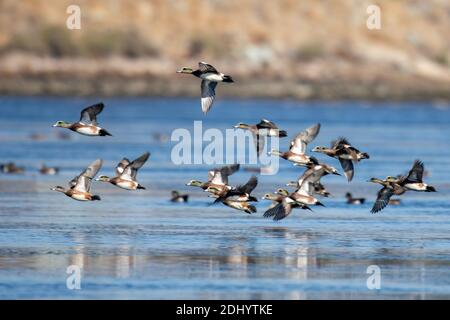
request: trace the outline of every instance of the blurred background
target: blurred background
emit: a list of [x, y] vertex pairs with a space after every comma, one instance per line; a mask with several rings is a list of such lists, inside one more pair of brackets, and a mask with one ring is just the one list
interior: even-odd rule
[[[0, 94], [6, 95], [155, 96], [197, 96], [199, 84], [188, 77], [176, 76], [174, 71], [181, 66], [196, 66], [198, 61], [206, 61], [236, 78], [237, 84], [219, 92], [222, 96], [243, 97], [264, 97], [314, 99], [417, 99], [448, 100], [450, 96], [450, 2], [446, 0], [419, 1], [411, 0], [380, 0], [375, 2], [381, 9], [381, 30], [369, 30], [366, 26], [367, 8], [373, 1], [349, 0], [320, 1], [312, 0], [285, 0], [265, 2], [254, 0], [182, 0], [37, 0], [0, 0]], [[70, 30], [66, 27], [67, 7], [73, 3], [81, 7], [81, 30]]]

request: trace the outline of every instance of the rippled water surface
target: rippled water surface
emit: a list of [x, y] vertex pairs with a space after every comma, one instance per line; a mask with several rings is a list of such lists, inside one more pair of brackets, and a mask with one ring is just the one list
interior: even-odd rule
[[[2, 97], [0, 101], [0, 163], [11, 161], [26, 168], [25, 175], [0, 175], [0, 299], [32, 298], [195, 299], [409, 299], [450, 298], [450, 105], [425, 103], [302, 103], [283, 101], [250, 100], [236, 101], [219, 99], [207, 117], [202, 115], [197, 99], [108, 99], [99, 122], [112, 133], [114, 137], [85, 137], [68, 131], [68, 140], [56, 135], [66, 131], [50, 126], [58, 120], [77, 121], [81, 107], [97, 101], [71, 98], [26, 98]], [[257, 203], [258, 212], [250, 215], [220, 205], [210, 206], [211, 200], [205, 193], [184, 185], [191, 179], [206, 180], [208, 165], [174, 165], [171, 161], [172, 142], [155, 138], [155, 134], [169, 137], [173, 129], [184, 128], [193, 131], [193, 120], [203, 120], [203, 128], [229, 129], [238, 122], [257, 123], [262, 117], [272, 120], [288, 131], [290, 136], [319, 121], [323, 128], [313, 145], [326, 145], [337, 136], [346, 136], [354, 145], [370, 154], [372, 158], [357, 165], [354, 181], [347, 183], [344, 178], [335, 176], [322, 178], [334, 197], [321, 199], [326, 207], [315, 208], [314, 212], [294, 211], [292, 215], [278, 223], [261, 216], [269, 203], [262, 200]], [[147, 190], [128, 192], [107, 184], [94, 183], [93, 191], [102, 196], [102, 201], [82, 204], [48, 189], [55, 185], [63, 185], [97, 157], [105, 160], [101, 174], [112, 174], [115, 165], [122, 157], [135, 158], [147, 150], [152, 153], [149, 161], [140, 171], [138, 177]], [[426, 180], [438, 189], [437, 193], [406, 193], [400, 206], [392, 206], [375, 215], [369, 213], [378, 187], [366, 182], [369, 178], [406, 173], [416, 157], [424, 161], [428, 172]], [[261, 176], [255, 194], [259, 197], [298, 177], [303, 170], [282, 160], [278, 174]], [[81, 290], [69, 290], [66, 285], [66, 268], [70, 265], [82, 266]], [[377, 265], [381, 271], [381, 290], [369, 290], [366, 284], [369, 265]], [[174, 188], [192, 195], [188, 204], [173, 204], [167, 200]], [[42, 162], [62, 168], [58, 176], [41, 176], [37, 170]], [[348, 206], [343, 196], [347, 191], [368, 199], [363, 206]], [[244, 183], [252, 173], [242, 170], [229, 178], [232, 184]], [[339, 168], [336, 160], [319, 155], [319, 159]], [[282, 150], [288, 148], [288, 138], [280, 141]]]

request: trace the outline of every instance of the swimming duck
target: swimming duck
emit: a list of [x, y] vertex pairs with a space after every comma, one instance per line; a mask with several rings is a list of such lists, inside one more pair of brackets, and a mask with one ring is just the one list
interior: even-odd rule
[[145, 152], [145, 153], [133, 161], [131, 163], [127, 158], [123, 158], [119, 163], [116, 168], [116, 176], [112, 178], [107, 177], [109, 176], [102, 175], [97, 178], [96, 181], [108, 182], [114, 185], [123, 189], [130, 190], [145, 189], [145, 187], [139, 184], [136, 179], [137, 173], [139, 169], [143, 166], [150, 156], [150, 152]]
[[173, 202], [188, 202], [189, 195], [185, 194], [180, 194], [177, 190], [176, 192], [175, 190], [171, 192], [172, 197], [171, 197], [170, 201]]
[[211, 108], [215, 98], [215, 89], [218, 82], [223, 82], [232, 83], [234, 82], [231, 76], [218, 72], [216, 68], [211, 65], [204, 62], [198, 62], [198, 69], [194, 70], [188, 67], [184, 67], [176, 72], [178, 73], [191, 74], [201, 79], [202, 79], [201, 86], [201, 105], [203, 113], [206, 114]]
[[102, 159], [97, 159], [92, 163], [79, 175], [73, 179], [69, 183], [69, 190], [61, 186], [57, 186], [50, 189], [53, 191], [62, 192], [67, 196], [75, 200], [80, 201], [90, 201], [101, 200], [100, 196], [91, 194], [90, 191], [92, 180], [98, 172], [102, 165]]
[[312, 162], [310, 157], [305, 154], [307, 145], [316, 138], [320, 130], [320, 123], [312, 126], [301, 132], [291, 141], [289, 150], [285, 152], [281, 152], [277, 150], [272, 150], [268, 155], [277, 155], [284, 159], [300, 165], [306, 165]]
[[97, 115], [103, 111], [104, 105], [102, 102], [97, 104], [93, 105], [86, 108], [81, 111], [81, 115], [79, 121], [75, 123], [68, 123], [64, 121], [57, 121], [52, 127], [59, 127], [66, 128], [73, 131], [83, 135], [90, 136], [112, 136], [109, 132], [102, 128], [97, 125]]
[[408, 174], [405, 178], [401, 178], [399, 182], [402, 186], [409, 190], [415, 191], [428, 192], [436, 192], [435, 188], [423, 182], [424, 165], [422, 161], [418, 160], [415, 160], [411, 169]]
[[287, 132], [278, 128], [274, 122], [265, 119], [262, 119], [258, 124], [254, 125], [250, 125], [243, 123], [239, 123], [233, 127], [246, 130], [248, 130], [253, 134], [253, 138], [256, 148], [258, 156], [260, 155], [264, 149], [265, 141], [265, 136], [278, 137], [287, 137]]
[[44, 164], [42, 164], [39, 170], [40, 173], [44, 175], [57, 175], [59, 172], [59, 168], [55, 167], [48, 167]]
[[361, 205], [364, 204], [365, 200], [365, 198], [353, 198], [352, 194], [349, 192], [347, 192], [345, 196], [347, 200], [347, 204], [357, 205]]
[[25, 169], [26, 168], [17, 166], [15, 163], [11, 162], [8, 163], [0, 165], [0, 170], [2, 173], [9, 174], [21, 174], [25, 172]]
[[388, 177], [384, 180], [376, 178], [372, 178], [368, 181], [380, 184], [384, 187], [377, 192], [377, 198], [371, 210], [372, 213], [376, 213], [384, 209], [390, 202], [390, 198], [394, 195], [398, 196], [403, 194], [408, 190], [399, 184], [398, 178]]
[[213, 169], [208, 172], [208, 182], [203, 182], [196, 180], [192, 180], [185, 185], [190, 186], [194, 186], [199, 187], [205, 191], [211, 186], [217, 187], [214, 189], [210, 189], [211, 192], [215, 192], [216, 189], [232, 189], [228, 184], [228, 177], [234, 173], [239, 170], [240, 166], [239, 164], [234, 164], [232, 165], [224, 166], [220, 168]]
[[258, 181], [256, 176], [252, 176], [246, 184], [235, 187], [236, 188], [228, 189], [218, 188], [214, 186], [210, 186], [205, 190], [215, 195], [216, 197], [215, 203], [223, 202], [227, 200], [230, 201], [235, 201], [248, 202], [253, 201], [254, 203], [258, 199], [251, 195], [251, 192], [256, 188]]
[[339, 160], [342, 167], [347, 178], [349, 182], [352, 180], [354, 173], [353, 161], [358, 162], [363, 159], [368, 159], [370, 158], [369, 154], [361, 152], [350, 144], [346, 138], [339, 138], [331, 143], [331, 148], [319, 146], [314, 147], [312, 151], [322, 153]]

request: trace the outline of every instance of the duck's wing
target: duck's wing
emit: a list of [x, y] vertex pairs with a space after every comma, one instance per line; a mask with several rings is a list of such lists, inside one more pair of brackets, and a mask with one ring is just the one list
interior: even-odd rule
[[337, 139], [332, 141], [331, 144], [331, 148], [334, 149], [340, 149], [345, 147], [346, 146], [350, 146], [350, 144], [346, 138], [344, 137], [340, 137]]
[[275, 124], [275, 123], [266, 119], [261, 119], [261, 121], [256, 125], [258, 129], [278, 129], [278, 128]]
[[393, 189], [391, 188], [385, 187], [378, 191], [377, 198], [371, 210], [372, 213], [376, 213], [380, 211], [386, 207], [389, 203], [390, 198], [391, 198], [394, 193]]
[[274, 221], [278, 221], [283, 219], [287, 217], [292, 211], [292, 205], [283, 200], [282, 202], [267, 210], [266, 211], [263, 215], [263, 217], [267, 218], [272, 217]]
[[115, 172], [116, 170], [116, 176], [120, 176], [124, 171], [124, 170], [130, 163], [129, 159], [125, 158], [123, 158], [118, 164], [116, 167]]
[[297, 154], [304, 154], [306, 151], [307, 144], [308, 144], [313, 140], [315, 139], [319, 132], [321, 126], [319, 122], [318, 124], [314, 125], [299, 133], [291, 142], [290, 147], [290, 151]]
[[198, 64], [199, 70], [203, 73], [214, 73], [219, 74], [218, 70], [216, 68], [209, 64], [204, 62], [199, 62]]
[[80, 122], [86, 124], [98, 125], [97, 124], [97, 120], [96, 118], [98, 114], [102, 112], [104, 105], [103, 103], [98, 103], [87, 107], [81, 111]]
[[217, 82], [210, 81], [206, 80], [202, 80], [201, 85], [201, 105], [203, 113], [206, 114], [211, 108], [215, 98], [215, 89], [217, 85]]
[[297, 190], [296, 190], [293, 192], [301, 195], [312, 196], [313, 196], [313, 190], [314, 192], [313, 183], [309, 181], [306, 179], [302, 181], [301, 182]]
[[341, 165], [345, 175], [347, 178], [349, 182], [353, 179], [354, 173], [354, 167], [352, 161], [350, 160], [339, 158], [339, 161]]
[[148, 159], [150, 155], [150, 153], [149, 152], [145, 152], [145, 153], [133, 161], [128, 165], [124, 168], [123, 172], [120, 177], [126, 180], [131, 180], [135, 182], [138, 169], [140, 169]]
[[78, 176], [73, 179], [69, 184], [71, 187], [73, 189], [80, 192], [89, 192], [90, 190], [92, 180], [96, 175], [100, 169], [102, 165], [103, 161], [100, 159], [98, 159], [93, 162]]
[[406, 181], [412, 183], [422, 183], [423, 179], [424, 166], [423, 162], [419, 160], [415, 160], [412, 167], [407, 176]]
[[228, 185], [228, 176], [232, 175], [234, 173], [239, 170], [240, 166], [240, 164], [234, 164], [232, 165], [224, 166], [220, 168], [211, 170], [208, 173], [208, 181], [212, 183], [213, 184], [224, 185]]
[[252, 176], [245, 185], [238, 186], [236, 189], [238, 191], [242, 193], [251, 194], [251, 193], [256, 187], [258, 183], [258, 180], [256, 176]]

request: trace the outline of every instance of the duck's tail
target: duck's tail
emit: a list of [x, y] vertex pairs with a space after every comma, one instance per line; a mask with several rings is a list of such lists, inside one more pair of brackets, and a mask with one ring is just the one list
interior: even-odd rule
[[104, 129], [100, 129], [99, 134], [101, 136], [112, 136], [112, 134], [111, 134], [107, 131]]
[[370, 157], [368, 153], [361, 153], [361, 159], [370, 159]]
[[91, 199], [91, 201], [100, 201], [101, 200], [100, 196], [96, 195], [93, 195]]
[[245, 211], [246, 212], [249, 214], [257, 212], [257, 210], [255, 206], [251, 205], [249, 205]]
[[145, 190], [146, 188], [143, 186], [139, 184], [138, 183], [137, 189], [141, 189]]
[[432, 186], [427, 186], [426, 188], [426, 192], [436, 192], [436, 189]]
[[227, 75], [224, 75], [223, 78], [223, 80], [221, 81], [229, 83], [233, 83], [234, 81], [231, 76]]

